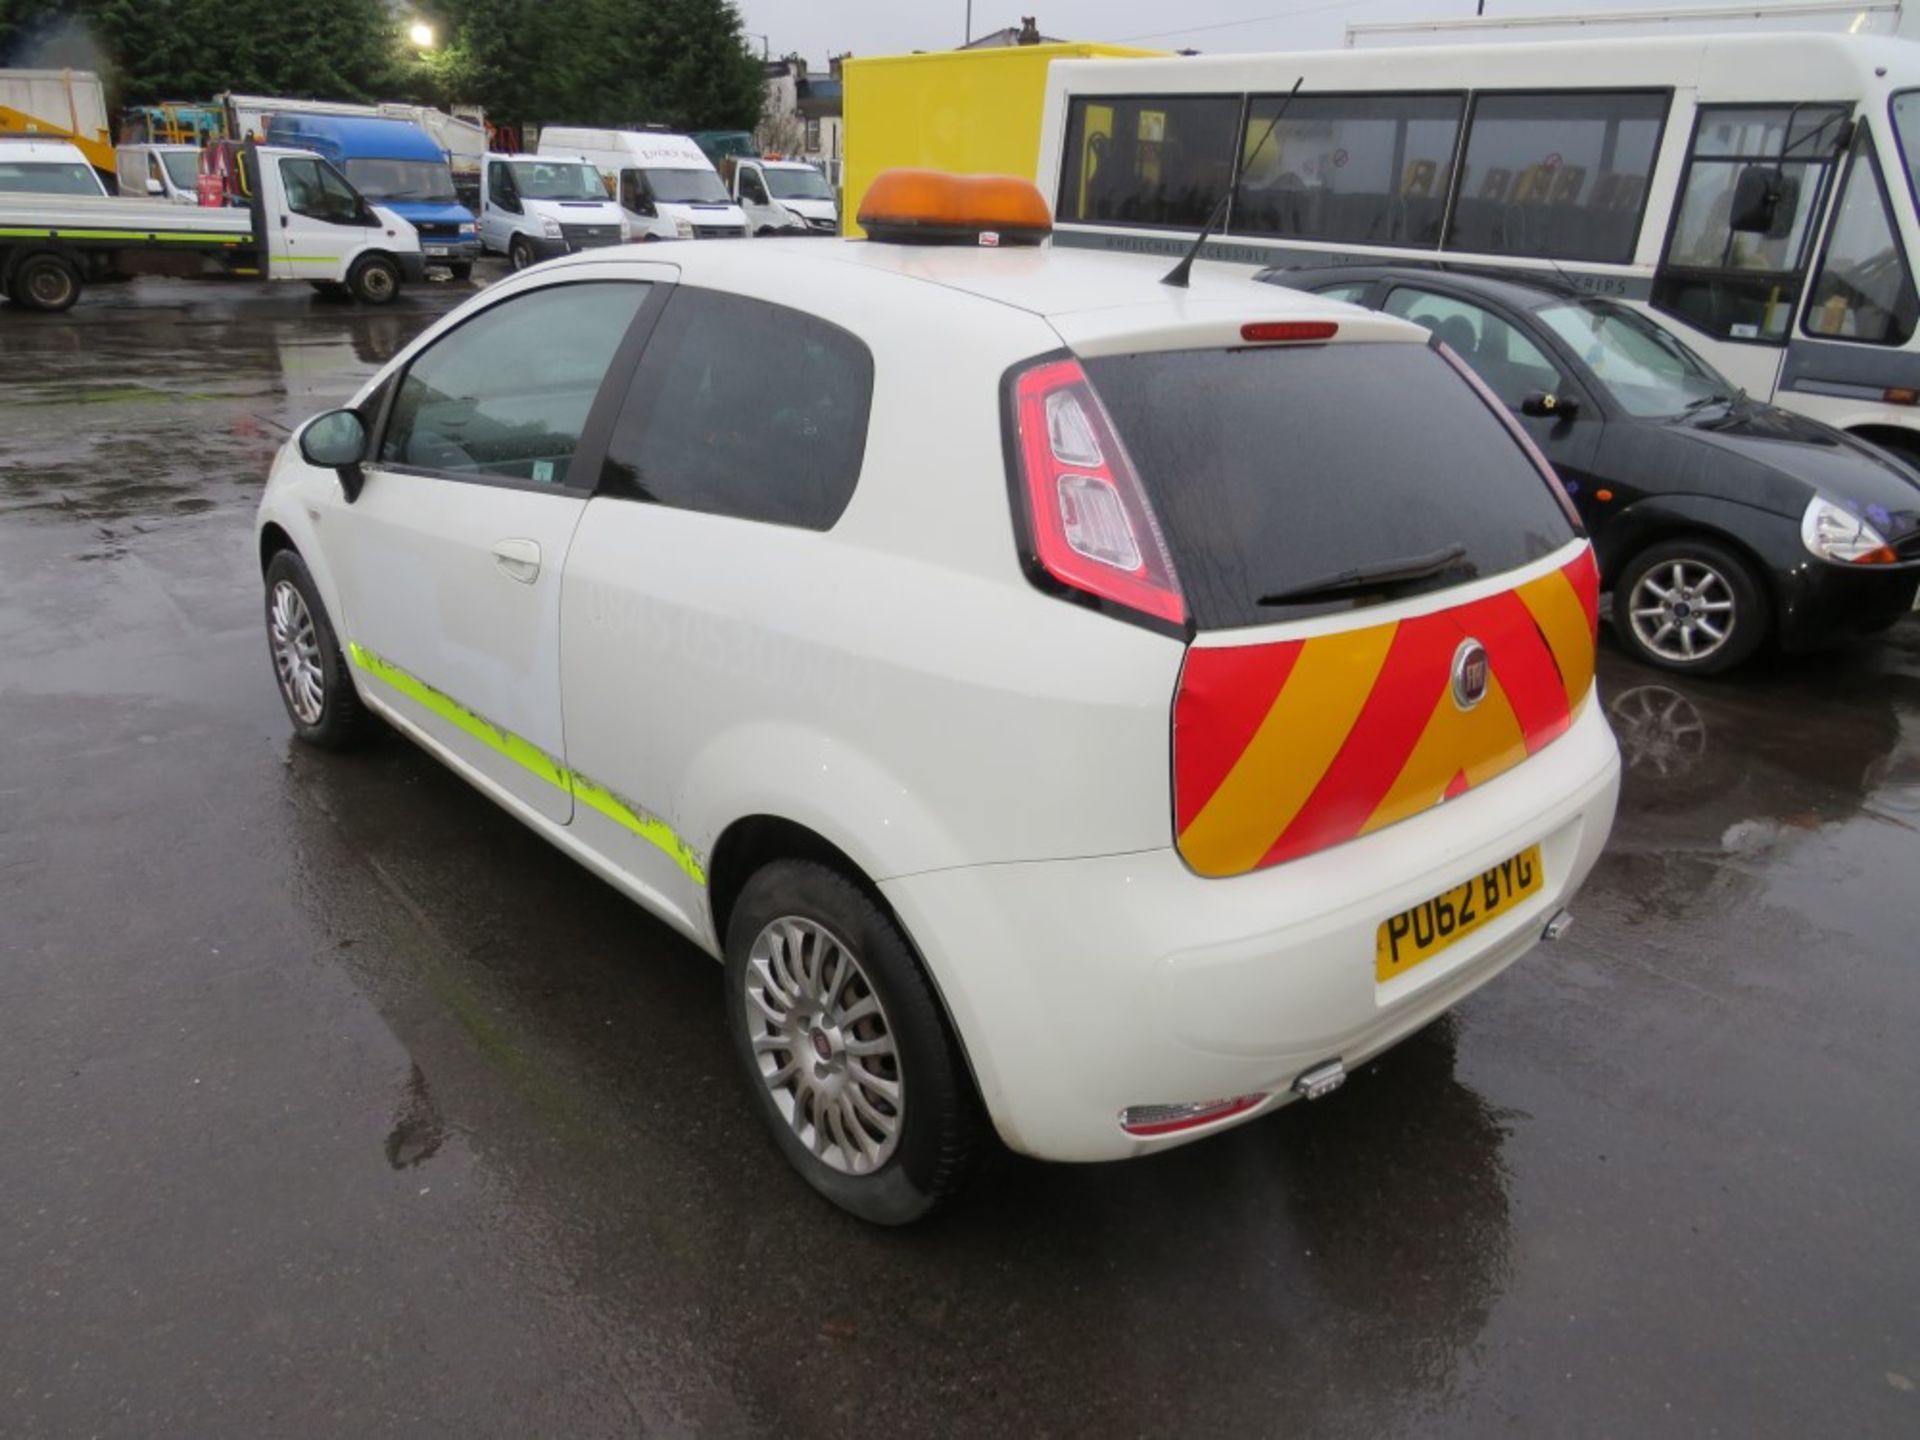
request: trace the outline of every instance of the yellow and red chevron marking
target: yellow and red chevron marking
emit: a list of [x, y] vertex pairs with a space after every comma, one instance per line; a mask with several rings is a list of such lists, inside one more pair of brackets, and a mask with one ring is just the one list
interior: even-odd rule
[[[1196, 872], [1211, 876], [1233, 876], [1321, 850], [1419, 813], [1516, 765], [1566, 730], [1592, 687], [1597, 629], [1598, 576], [1590, 549], [1563, 567], [1511, 590], [1410, 619], [1296, 641], [1189, 650], [1174, 711], [1175, 808], [1179, 850]], [[1479, 639], [1490, 659], [1486, 697], [1471, 710], [1461, 711], [1452, 696], [1451, 667], [1462, 640]]]

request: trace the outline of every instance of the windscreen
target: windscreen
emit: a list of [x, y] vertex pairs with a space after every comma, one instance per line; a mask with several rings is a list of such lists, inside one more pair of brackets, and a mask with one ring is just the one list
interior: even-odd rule
[[523, 161], [513, 163], [512, 170], [521, 198], [563, 201], [607, 200], [608, 193], [598, 170], [592, 165], [582, 162]]
[[833, 193], [824, 176], [813, 170], [791, 170], [768, 168], [763, 171], [773, 198], [785, 200], [798, 199], [832, 201]]
[[1649, 418], [1679, 414], [1713, 400], [1731, 398], [1736, 387], [1670, 335], [1632, 311], [1601, 301], [1561, 301], [1541, 307], [1536, 313], [1579, 356], [1624, 410], [1637, 417]]
[[342, 166], [347, 177], [364, 197], [375, 202], [456, 202], [456, 196], [449, 167], [443, 162], [372, 158], [350, 158]]
[[176, 188], [190, 193], [196, 190], [198, 167], [198, 151], [161, 151], [160, 156], [163, 165]]
[[[1548, 555], [1571, 539], [1574, 529], [1547, 481], [1503, 423], [1456, 370], [1430, 347], [1411, 343], [1350, 344], [1169, 352], [1101, 358], [1082, 362], [1150, 495], [1195, 623], [1202, 629], [1242, 627], [1373, 605], [1501, 573]], [[1354, 572], [1407, 577], [1354, 587]], [[1311, 586], [1320, 598], [1287, 598]]]
[[728, 203], [729, 197], [716, 172], [703, 169], [655, 169], [646, 169], [644, 173], [653, 200], [667, 203]]
[[0, 193], [30, 193], [98, 196], [102, 194], [101, 184], [89, 166], [77, 163], [0, 161]]

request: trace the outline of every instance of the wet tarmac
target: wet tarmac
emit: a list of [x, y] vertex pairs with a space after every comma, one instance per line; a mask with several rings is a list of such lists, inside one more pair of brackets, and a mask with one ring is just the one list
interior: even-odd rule
[[911, 1232], [871, 1231], [829, 1209], [782, 1167], [729, 1067], [717, 967], [396, 738], [347, 759], [292, 746], [261, 640], [250, 518], [265, 466], [288, 424], [337, 400], [458, 295], [439, 287], [374, 314], [287, 291], [144, 282], [54, 319], [0, 312], [0, 1430], [13, 1436], [701, 1434], [1920, 1435], [1920, 624], [1906, 621], [1885, 644], [1713, 684], [1672, 682], [1604, 653], [1601, 680], [1630, 765], [1616, 839], [1579, 904], [1573, 931], [1325, 1100], [1145, 1163], [1068, 1169], [997, 1155], [957, 1210]]

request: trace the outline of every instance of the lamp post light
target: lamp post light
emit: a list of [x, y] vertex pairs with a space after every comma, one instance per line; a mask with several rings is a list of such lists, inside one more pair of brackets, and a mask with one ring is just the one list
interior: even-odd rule
[[423, 20], [416, 20], [410, 24], [408, 34], [411, 44], [416, 48], [424, 51], [432, 49], [435, 43], [435, 33], [433, 27]]

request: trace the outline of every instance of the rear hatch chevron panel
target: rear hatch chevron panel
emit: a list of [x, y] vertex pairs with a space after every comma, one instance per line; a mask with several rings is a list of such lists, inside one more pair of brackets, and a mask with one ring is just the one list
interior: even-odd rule
[[[1593, 687], [1599, 577], [1589, 548], [1565, 565], [1505, 591], [1407, 619], [1296, 640], [1189, 649], [1174, 709], [1174, 802], [1179, 851], [1194, 870], [1209, 877], [1239, 875], [1330, 847], [1415, 815], [1514, 767], [1565, 731]], [[1452, 692], [1455, 655], [1469, 638], [1487, 651], [1490, 673], [1482, 701], [1463, 710]]]

